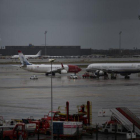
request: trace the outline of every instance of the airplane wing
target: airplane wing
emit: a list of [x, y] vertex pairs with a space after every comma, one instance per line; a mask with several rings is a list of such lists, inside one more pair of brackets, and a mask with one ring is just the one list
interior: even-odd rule
[[98, 70], [109, 73], [112, 72], [116, 72], [114, 70], [110, 69], [98, 69]]
[[[52, 73], [60, 73], [62, 69], [55, 69], [57, 70], [52, 70]], [[51, 70], [46, 73], [48, 73], [52, 74], [51, 73]]]
[[[52, 73], [61, 73], [61, 70], [65, 69], [62, 63], [61, 64], [62, 67], [58, 69], [52, 69]], [[46, 73], [51, 74], [51, 70]]]
[[14, 67], [22, 68], [23, 67], [27, 67], [24, 65], [11, 65]]
[[114, 70], [112, 69], [102, 69], [100, 70], [108, 73], [117, 73], [118, 72], [115, 68]]

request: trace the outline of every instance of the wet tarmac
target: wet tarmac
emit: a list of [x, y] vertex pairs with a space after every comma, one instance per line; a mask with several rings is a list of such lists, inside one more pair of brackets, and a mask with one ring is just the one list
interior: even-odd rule
[[[139, 117], [140, 117], [140, 101], [139, 103], [140, 97], [140, 77], [136, 74], [132, 74], [129, 80], [124, 79], [124, 77], [118, 75], [116, 80], [110, 80], [112, 79], [105, 80], [101, 77], [100, 79], [83, 79], [82, 75], [85, 71], [85, 67], [81, 72], [77, 74], [79, 78], [75, 80], [69, 78], [69, 74], [62, 74], [64, 75], [56, 74], [52, 79], [53, 103], [53, 109], [58, 111], [58, 106], [66, 107], [66, 101], [69, 101], [70, 107], [70, 113], [77, 112], [77, 105], [86, 104], [87, 100], [92, 102], [92, 118], [93, 124], [101, 124], [110, 118], [104, 117], [97, 117], [98, 110], [104, 108], [126, 107], [129, 109]], [[5, 120], [14, 119], [18, 119], [27, 118], [32, 116], [36, 119], [42, 118], [43, 116], [48, 114], [51, 109], [51, 76], [47, 76], [47, 77], [43, 74], [28, 72], [17, 67], [10, 65], [0, 65], [0, 116], [3, 116]], [[103, 136], [99, 136], [101, 140], [106, 139], [110, 140], [115, 139], [113, 134], [105, 137]], [[34, 74], [38, 76], [38, 80], [30, 80], [30, 76]], [[93, 135], [92, 138], [83, 138], [86, 139], [95, 139], [95, 135]], [[122, 136], [118, 139], [124, 139], [124, 136]]]
[[[107, 57], [103, 58], [102, 57], [98, 58], [52, 58], [56, 60], [55, 61], [54, 63], [63, 63], [61, 62], [69, 64], [67, 63], [89, 63], [96, 62], [94, 63], [98, 62], [100, 63], [101, 62], [105, 62], [103, 63], [110, 62], [140, 62], [140, 57], [134, 58], [136, 57], [121, 58], [111, 58]], [[7, 59], [0, 59], [0, 64], [9, 63], [7, 64], [14, 63], [18, 63], [20, 62], [19, 59], [10, 59], [10, 55]], [[32, 63], [49, 63], [48, 58], [46, 59], [30, 59], [28, 60]]]

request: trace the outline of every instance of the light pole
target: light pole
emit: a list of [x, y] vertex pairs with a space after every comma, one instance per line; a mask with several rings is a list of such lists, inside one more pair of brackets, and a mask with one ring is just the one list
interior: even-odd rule
[[122, 31], [120, 31], [119, 34], [119, 52], [121, 55], [121, 37]]
[[53, 140], [53, 98], [52, 85], [52, 64], [54, 61], [54, 59], [49, 59], [49, 61], [51, 64], [51, 140]]
[[45, 56], [46, 54], [46, 35], [47, 31], [45, 31], [44, 35], [45, 33]]

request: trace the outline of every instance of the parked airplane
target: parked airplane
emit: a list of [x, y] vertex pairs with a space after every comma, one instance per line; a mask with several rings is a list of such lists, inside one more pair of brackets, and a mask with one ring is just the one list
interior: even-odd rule
[[131, 57], [140, 57], [140, 55], [134, 55]]
[[64, 64], [58, 65], [54, 65], [53, 63], [52, 68], [50, 63], [49, 65], [43, 64], [32, 64], [29, 62], [27, 60], [21, 51], [18, 51], [19, 56], [22, 66], [21, 64], [21, 68], [22, 68], [29, 71], [34, 72], [42, 73], [46, 73], [46, 75], [53, 73], [51, 74], [54, 75], [56, 74], [54, 73], [61, 73], [59, 74], [70, 73], [75, 73], [75, 74], [79, 72], [80, 71], [82, 70], [77, 66], [73, 65], [62, 65]]
[[139, 73], [140, 71], [140, 63], [100, 63], [96, 64], [90, 64], [86, 69], [87, 72], [92, 72], [98, 77], [102, 76], [107, 77], [108, 77], [108, 73], [112, 74], [111, 75], [111, 79], [116, 79], [116, 75], [119, 74], [126, 77], [125, 78], [125, 79], [129, 79], [130, 77], [128, 76], [132, 73]]
[[[27, 59], [32, 58], [37, 58], [41, 56], [41, 50], [35, 55], [25, 55], [26, 60]], [[14, 55], [10, 58], [13, 59], [18, 59], [19, 57], [19, 55]]]

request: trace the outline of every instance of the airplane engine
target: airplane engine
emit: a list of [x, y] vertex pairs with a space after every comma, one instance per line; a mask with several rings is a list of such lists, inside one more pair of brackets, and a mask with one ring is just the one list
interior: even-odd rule
[[100, 76], [104, 76], [105, 74], [105, 72], [101, 70], [96, 70], [95, 73], [95, 75]]
[[130, 73], [120, 73], [120, 75], [125, 76], [132, 74]]
[[61, 69], [61, 74], [66, 74], [67, 72], [67, 70], [63, 69], [62, 71]]

